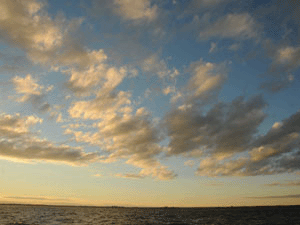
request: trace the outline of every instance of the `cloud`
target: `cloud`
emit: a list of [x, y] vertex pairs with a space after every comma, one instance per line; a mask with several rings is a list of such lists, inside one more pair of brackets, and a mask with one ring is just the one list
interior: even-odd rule
[[64, 198], [56, 198], [40, 196], [4, 196], [3, 198], [19, 200], [33, 200], [50, 201], [69, 201], [72, 199]]
[[256, 10], [255, 11], [256, 16], [267, 25], [264, 32], [269, 38], [262, 41], [262, 46], [266, 52], [266, 55], [272, 60], [266, 72], [264, 73], [266, 80], [262, 83], [261, 88], [272, 93], [276, 93], [289, 87], [293, 84], [295, 73], [299, 69], [300, 63], [300, 48], [299, 43], [291, 41], [299, 39], [299, 12], [300, 7], [297, 1], [287, 1], [281, 2], [274, 0], [267, 4], [263, 5]]
[[[300, 169], [299, 165], [300, 159], [299, 148], [300, 144], [299, 125], [299, 112], [282, 121], [275, 124], [265, 135], [257, 136], [258, 128], [266, 117], [264, 110], [267, 104], [261, 96], [255, 96], [246, 101], [242, 96], [235, 99], [230, 103], [218, 103], [211, 106], [203, 112], [203, 105], [197, 103], [199, 97], [194, 93], [192, 101], [185, 102], [188, 99], [184, 99], [184, 105], [173, 109], [165, 116], [164, 121], [168, 136], [170, 139], [167, 152], [167, 156], [178, 155], [182, 155], [186, 157], [197, 157], [201, 158], [200, 164], [196, 172], [197, 175], [206, 176], [250, 176], [276, 174], [288, 172], [295, 172]], [[201, 83], [194, 89], [201, 87]]]
[[225, 64], [217, 64], [208, 62], [204, 62], [202, 59], [199, 61], [191, 64], [189, 70], [192, 76], [189, 81], [187, 85], [186, 90], [190, 96], [194, 99], [212, 99], [216, 93], [220, 90], [226, 80], [227, 76], [227, 72]]
[[52, 85], [45, 88], [44, 86], [37, 83], [37, 79], [32, 78], [32, 77], [29, 73], [27, 76], [23, 78], [23, 77], [16, 76], [11, 80], [15, 88], [16, 94], [15, 100], [18, 102], [30, 102], [34, 108], [43, 113], [49, 112], [51, 110], [51, 106], [46, 100], [45, 102], [45, 98], [47, 94], [53, 87]]
[[242, 157], [237, 155], [230, 159], [219, 159], [215, 157], [208, 157], [202, 160], [197, 171], [197, 175], [210, 176], [246, 176], [267, 175], [285, 173], [292, 173], [300, 170], [300, 155], [299, 148], [300, 144], [299, 123], [300, 113], [298, 112], [281, 122], [279, 126], [277, 122], [266, 134], [256, 138], [252, 137], [248, 145], [246, 143], [244, 150], [247, 154]]
[[[1, 141], [0, 146], [0, 158], [12, 161], [19, 162], [41, 162], [60, 163], [69, 165], [74, 166], [86, 166], [90, 163], [96, 162], [100, 159], [97, 153], [86, 153], [80, 149], [71, 147], [66, 145], [57, 146], [47, 141], [41, 140], [28, 140], [24, 141], [14, 140], [15, 142], [10, 141]], [[25, 147], [20, 147], [23, 145]]]
[[215, 10], [219, 7], [233, 0], [191, 0], [193, 1], [189, 1], [187, 6], [184, 10], [184, 14], [195, 14], [197, 13], [214, 9]]
[[[129, 62], [135, 65], [135, 64], [146, 57], [153, 52], [140, 41], [146, 38], [151, 46], [157, 46], [157, 41], [169, 36], [172, 32], [168, 32], [169, 28], [168, 25], [170, 21], [169, 18], [173, 18], [170, 12], [171, 10], [165, 7], [168, 3], [164, 1], [142, 0], [138, 1], [130, 0], [118, 1], [114, 0], [110, 1], [102, 1], [92, 0], [90, 4], [86, 4], [88, 14], [100, 21], [101, 27], [101, 32], [106, 34], [105, 35], [102, 40], [110, 42], [110, 48], [109, 52], [111, 57], [116, 61], [121, 61], [127, 63]], [[122, 34], [120, 35], [111, 34], [111, 27], [119, 27]]]
[[104, 63], [107, 58], [102, 49], [97, 51], [84, 52], [77, 58], [79, 67], [75, 68], [72, 67], [66, 70], [62, 72], [70, 76], [69, 83], [68, 81], [67, 86], [75, 93], [79, 95], [88, 93], [92, 87], [94, 87], [99, 84], [100, 81], [105, 79], [106, 74], [108, 69], [105, 63]]
[[184, 164], [186, 166], [193, 167], [195, 163], [195, 161], [193, 160], [187, 160], [189, 161], [185, 161]]
[[68, 21], [62, 16], [52, 19], [44, 9], [45, 5], [42, 2], [33, 0], [23, 1], [17, 1], [13, 2], [5, 0], [0, 2], [0, 7], [5, 15], [0, 19], [1, 38], [13, 46], [16, 46], [25, 51], [26, 55], [33, 63], [49, 67], [49, 69], [61, 72], [67, 75], [69, 79], [66, 86], [77, 95], [90, 95], [95, 87], [105, 81], [110, 75], [112, 68], [106, 64], [107, 56], [102, 49], [96, 50], [91, 50], [85, 47], [81, 42], [80, 38], [75, 38], [73, 34], [78, 28], [82, 22], [82, 19]]
[[201, 60], [199, 62], [191, 64], [189, 71], [192, 75], [185, 88], [186, 93], [183, 98], [183, 104], [177, 108], [173, 108], [164, 118], [164, 125], [170, 140], [167, 153], [168, 156], [177, 155], [182, 155], [188, 157], [198, 157], [202, 159], [198, 168], [196, 174], [203, 176], [249, 176], [273, 174], [288, 172], [295, 172], [299, 170], [299, 164], [300, 156], [299, 152], [300, 140], [299, 120], [300, 116], [299, 112], [284, 120], [273, 125], [269, 132], [265, 135], [257, 136], [258, 128], [266, 117], [264, 110], [267, 104], [261, 96], [255, 96], [246, 101], [241, 97], [236, 98], [230, 103], [224, 103], [220, 102], [211, 106], [203, 112], [203, 101], [208, 95], [210, 100], [217, 95], [225, 80], [226, 76], [221, 68], [217, 64], [205, 63]]
[[64, 122], [63, 117], [62, 119], [62, 115], [60, 112], [57, 117], [56, 122], [59, 123]]
[[261, 199], [270, 198], [300, 198], [300, 194], [296, 194], [294, 195], [285, 195], [271, 196], [264, 196], [250, 197], [246, 197], [249, 198]]
[[61, 46], [62, 42], [63, 34], [62, 27], [58, 21], [54, 21], [45, 13], [40, 13], [45, 5], [41, 2], [33, 0], [23, 1], [15, 1], [3, 0], [0, 4], [2, 15], [0, 22], [1, 35], [1, 39], [7, 41], [13, 45], [25, 50], [30, 54], [34, 54], [40, 52], [47, 52], [51, 51], [56, 48]]
[[265, 47], [267, 51], [269, 56], [272, 60], [272, 62], [268, 69], [266, 74], [269, 75], [269, 80], [262, 83], [261, 88], [269, 91], [274, 93], [279, 91], [291, 85], [294, 80], [293, 72], [295, 72], [300, 66], [300, 47], [290, 46], [291, 45], [279, 46], [279, 47], [275, 45], [269, 41], [266, 41]]
[[238, 51], [241, 47], [242, 46], [238, 43], [234, 43], [236, 44], [233, 44], [227, 48], [231, 51]]
[[171, 179], [175, 177], [174, 173], [167, 170], [167, 167], [161, 165], [154, 157], [163, 152], [163, 148], [158, 143], [164, 138], [162, 133], [158, 129], [150, 120], [150, 116], [144, 108], [139, 108], [134, 115], [126, 114], [122, 117], [116, 116], [110, 119], [105, 119], [98, 124], [99, 133], [106, 144], [107, 151], [112, 152], [109, 158], [128, 158], [127, 163], [143, 169], [139, 172], [139, 175], [149, 176], [150, 175], [160, 178], [158, 179]]
[[126, 67], [117, 68], [109, 65], [105, 63], [107, 57], [103, 50], [99, 50], [97, 51], [91, 51], [83, 54], [78, 63], [84, 63], [83, 68], [74, 67], [70, 67], [70, 69], [64, 70], [62, 72], [70, 76], [69, 82], [67, 83], [67, 87], [72, 90], [75, 94], [80, 95], [88, 95], [92, 93], [99, 92], [100, 88], [105, 92], [109, 92], [114, 90], [123, 80], [126, 76], [131, 77], [136, 76], [137, 70]]
[[201, 160], [200, 164], [196, 172], [196, 175], [203, 176], [209, 176], [213, 177], [220, 176], [244, 176], [243, 169], [248, 160], [244, 158], [240, 158], [239, 160], [231, 160], [225, 161], [217, 159], [213, 157], [208, 157], [202, 160]]
[[21, 117], [20, 114], [13, 115], [5, 114], [0, 114], [0, 135], [5, 138], [18, 138], [23, 136], [29, 133], [29, 129], [31, 125], [32, 126], [43, 122], [43, 120], [35, 116], [33, 116]]
[[[161, 165], [162, 164], [153, 157], [159, 153], [157, 151], [157, 153], [151, 156], [151, 154], [146, 155], [142, 154], [136, 154], [129, 158], [129, 159], [126, 163], [130, 164], [143, 169], [137, 175], [142, 177], [147, 176], [151, 176], [160, 180], [171, 180], [177, 177], [178, 176], [174, 172], [169, 170], [168, 167]], [[162, 151], [161, 148], [160, 151]]]
[[165, 95], [169, 95], [171, 93], [175, 93], [176, 91], [176, 90], [175, 86], [167, 86], [167, 87], [163, 89], [163, 94]]
[[[15, 74], [19, 73], [23, 73], [29, 71], [31, 68], [30, 61], [24, 56], [19, 53], [19, 54], [14, 53], [10, 52], [6, 52], [2, 51], [0, 54], [0, 60], [2, 61], [2, 65], [0, 67], [0, 71], [6, 73], [15, 73]], [[0, 39], [1, 41], [1, 37]]]
[[75, 148], [65, 145], [57, 145], [46, 140], [38, 138], [35, 134], [30, 131], [30, 128], [38, 123], [43, 122], [40, 118], [33, 116], [22, 117], [18, 114], [14, 115], [4, 114], [0, 114], [0, 158], [13, 161], [22, 162], [38, 162], [42, 161], [54, 163], [62, 163], [75, 166], [84, 166], [90, 163], [98, 161], [100, 158], [97, 153], [87, 153], [79, 148]]
[[87, 143], [94, 146], [103, 146], [103, 143], [101, 142], [101, 138], [98, 133], [95, 132], [95, 133], [79, 131], [74, 130], [70, 128], [66, 128], [64, 134], [69, 135], [73, 135], [76, 142], [80, 142]]
[[216, 6], [226, 2], [232, 1], [230, 0], [194, 0], [190, 2], [189, 7], [192, 8], [190, 7], [197, 8], [207, 8]]
[[205, 152], [208, 154], [231, 154], [245, 151], [250, 144], [257, 129], [265, 117], [263, 110], [265, 108], [266, 104], [261, 96], [255, 96], [246, 101], [241, 97], [236, 98], [232, 103], [220, 103], [216, 104], [206, 113], [202, 112], [201, 108], [196, 104], [192, 104], [188, 107], [184, 109], [178, 108], [170, 112], [165, 118], [166, 125], [170, 139], [169, 150], [168, 154], [172, 155], [187, 154], [192, 151]]
[[213, 38], [224, 38], [243, 39], [247, 39], [258, 38], [258, 25], [252, 17], [247, 13], [243, 13], [239, 14], [229, 14], [224, 17], [219, 19], [206, 27], [205, 27], [200, 31], [199, 36], [200, 40], [207, 40]]
[[218, 5], [227, 1], [227, 2], [230, 0], [199, 0], [195, 1], [191, 1], [193, 2], [191, 4], [195, 7], [209, 7]]
[[33, 79], [29, 73], [25, 78], [24, 78], [17, 76], [12, 79], [12, 81], [15, 87], [15, 89], [18, 94], [22, 94], [23, 96], [16, 100], [22, 102], [29, 100], [31, 96], [38, 96], [42, 94], [42, 91], [44, 87], [38, 84], [37, 81], [38, 80]]
[[[2, 115], [0, 123], [0, 156], [11, 160], [59, 162], [74, 165], [87, 165], [93, 162], [110, 162], [116, 160], [124, 160], [130, 165], [141, 168], [138, 174], [118, 174], [123, 177], [153, 177], [163, 180], [174, 179], [177, 175], [158, 160], [163, 154], [194, 157], [201, 161], [197, 174], [210, 176], [233, 175], [245, 176], [299, 171], [299, 117], [298, 113], [283, 121], [275, 124], [267, 134], [258, 136], [258, 129], [267, 115], [263, 112], [267, 104], [260, 95], [249, 99], [239, 97], [228, 103], [217, 102], [217, 97], [227, 79], [226, 63], [213, 63], [202, 60], [192, 63], [186, 71], [191, 78], [179, 92], [177, 86], [163, 83], [161, 90], [166, 95], [170, 95], [173, 108], [158, 125], [144, 108], [136, 110], [132, 100], [132, 92], [120, 91], [116, 88], [133, 72], [127, 67], [116, 67], [103, 49], [91, 50], [83, 44], [81, 38], [74, 34], [82, 24], [83, 19], [69, 20], [60, 15], [53, 17], [46, 12], [44, 2], [32, 0], [24, 1], [16, 1], [2, 0], [0, 4], [1, 17], [0, 22], [0, 40], [22, 50], [32, 63], [44, 66], [51, 71], [59, 72], [68, 78], [66, 85], [77, 97], [84, 98], [73, 100], [68, 110], [71, 121], [94, 120], [95, 126], [82, 126], [78, 123], [65, 128], [65, 134], [72, 135], [75, 141], [87, 143], [94, 146], [98, 146], [107, 154], [102, 157], [95, 153], [88, 153], [79, 148], [56, 144], [40, 138], [30, 130], [43, 120], [36, 117], [22, 117], [18, 115]], [[169, 26], [170, 31], [184, 21], [168, 21], [162, 19], [175, 19], [174, 11], [164, 8], [166, 16], [162, 16], [162, 5], [167, 4], [148, 0], [116, 0], [99, 3], [108, 14], [118, 14], [121, 20], [120, 35], [113, 34], [112, 36], [121, 36], [119, 52], [138, 46], [141, 36], [139, 32], [146, 36], [151, 32], [163, 33]], [[197, 32], [201, 41], [216, 38], [243, 40], [258, 40], [260, 36], [260, 26], [251, 14], [245, 13], [233, 13], [215, 18], [208, 12], [203, 16]], [[293, 72], [299, 68], [300, 47], [290, 44], [268, 49], [272, 62], [268, 72], [273, 75], [270, 82], [263, 83], [262, 88], [275, 92], [289, 85], [294, 79]], [[51, 105], [43, 100], [46, 94], [52, 90], [53, 86], [45, 87], [34, 77], [29, 74], [25, 77], [15, 76], [12, 80], [20, 102], [31, 100], [43, 112], [51, 112], [56, 118], [56, 122], [68, 122], [67, 118], [63, 119], [61, 113], [51, 111]], [[153, 54], [148, 57], [143, 53], [138, 64], [143, 72], [156, 74], [162, 81], [171, 80], [175, 83], [179, 72], [175, 67], [171, 68], [168, 63], [157, 54]], [[230, 0], [198, 0], [179, 5], [189, 5], [185, 10], [210, 10]], [[216, 42], [211, 42], [210, 54], [218, 49]], [[165, 147], [159, 144], [166, 139], [170, 140], [169, 146]], [[229, 49], [237, 51], [240, 44], [233, 44]], [[83, 132], [82, 127], [94, 129], [90, 132]], [[188, 160], [185, 165], [193, 166], [195, 162]], [[124, 29], [133, 33], [123, 36]], [[135, 43], [130, 45], [123, 44], [126, 39], [130, 39], [127, 43]]]
[[[278, 123], [271, 128], [268, 133], [263, 136], [262, 136], [256, 140], [254, 144], [256, 148], [261, 147], [265, 148], [267, 147], [271, 148], [277, 153], [284, 153], [289, 152], [294, 148], [298, 146], [299, 146], [300, 118], [300, 112], [297, 112], [281, 122], [280, 121], [280, 125], [277, 125]], [[260, 151], [263, 152], [263, 150]]]
[[299, 164], [300, 160], [299, 153], [293, 153], [289, 155], [281, 155], [276, 158], [266, 158], [262, 161], [253, 161], [248, 157], [235, 157], [238, 159], [230, 159], [220, 160], [213, 157], [209, 157], [201, 161], [200, 165], [196, 173], [197, 175], [204, 176], [246, 176], [269, 175], [285, 173], [290, 173], [294, 172], [299, 171]]
[[208, 157], [202, 160], [196, 172], [196, 175], [203, 176], [209, 176], [213, 177], [220, 176], [250, 176], [267, 175], [271, 175], [285, 173], [291, 173], [299, 170], [299, 164], [300, 160], [298, 156], [292, 154], [291, 156], [283, 156], [270, 160], [270, 159], [263, 161], [252, 161], [247, 157], [233, 157], [230, 159], [221, 160], [214, 157]]
[[54, 89], [54, 85], [51, 85], [47, 87], [46, 91], [47, 93], [50, 92]]
[[190, 74], [190, 78], [186, 85], [179, 91], [177, 91], [175, 85], [166, 87], [163, 91], [164, 94], [174, 93], [170, 100], [171, 103], [177, 103], [180, 98], [184, 103], [178, 108], [183, 109], [190, 107], [193, 103], [201, 104], [205, 104], [216, 99], [217, 95], [221, 89], [227, 79], [227, 69], [226, 62], [218, 64], [214, 63], [206, 62], [201, 59], [197, 61], [190, 64], [189, 68], [186, 69], [186, 72]]
[[126, 105], [128, 105], [131, 103], [130, 98], [131, 94], [127, 92], [119, 91], [121, 92], [115, 93], [99, 92], [97, 96], [93, 99], [89, 101], [78, 101], [73, 103], [69, 110], [70, 116], [74, 118], [92, 119], [94, 120], [104, 118], [108, 115], [114, 115], [117, 111], [120, 112], [127, 109]]
[[[131, 108], [128, 106], [128, 110], [120, 111], [108, 111], [111, 113], [104, 112], [101, 117], [101, 119], [97, 124], [98, 131], [92, 134], [79, 131], [65, 130], [69, 133], [74, 135], [77, 141], [82, 142], [87, 142], [93, 145], [98, 145], [110, 155], [100, 161], [105, 162], [110, 162], [122, 159], [127, 159], [126, 163], [142, 169], [137, 176], [152, 176], [162, 180], [173, 179], [176, 175], [166, 167], [160, 164], [160, 162], [155, 158], [160, 154], [164, 152], [164, 148], [158, 144], [164, 139], [163, 133], [159, 129], [151, 120], [150, 114], [143, 108], [139, 108], [133, 115]], [[94, 118], [100, 118], [99, 116]]]
[[95, 174], [91, 176], [95, 177], [102, 177], [104, 175], [98, 174]]
[[[131, 72], [124, 68], [117, 69], [112, 67], [107, 70], [97, 74], [102, 77], [102, 85], [98, 89], [96, 93], [97, 95], [94, 99], [86, 101], [78, 101], [73, 103], [69, 110], [70, 116], [74, 118], [95, 119], [99, 119], [103, 118], [107, 114], [113, 114], [118, 111], [126, 110], [127, 106], [132, 102], [130, 101], [131, 93], [129, 92], [119, 91], [115, 91], [115, 89], [123, 80], [125, 76]], [[81, 83], [81, 87], [83, 87], [83, 82], [85, 87], [89, 89], [93, 85], [97, 84], [99, 77], [94, 80], [95, 76], [92, 76], [92, 80], [89, 80], [89, 76], [83, 76], [80, 73], [79, 78]], [[77, 78], [77, 84], [79, 81]], [[71, 81], [72, 83], [72, 76]]]
[[179, 75], [179, 71], [175, 68], [169, 69], [167, 64], [165, 60], [161, 60], [157, 54], [152, 54], [152, 55], [145, 59], [142, 65], [142, 68], [144, 72], [149, 72], [157, 75], [158, 77], [163, 78], [174, 78], [178, 76]]
[[203, 184], [206, 186], [223, 186], [224, 184], [225, 183], [221, 183], [213, 182], [214, 183], [209, 183]]
[[289, 46], [288, 46], [278, 49], [277, 55], [275, 56], [275, 60], [279, 63], [284, 64], [288, 64], [291, 66], [299, 66], [300, 60], [299, 62], [300, 52], [300, 47], [296, 48]]
[[265, 19], [266, 22], [270, 22], [272, 24], [268, 24], [271, 28], [269, 32], [275, 33], [272, 35], [274, 35], [278, 34], [278, 30], [277, 32], [278, 27], [291, 28], [292, 26], [296, 26], [299, 24], [300, 18], [298, 11], [300, 10], [300, 7], [298, 1], [294, 0], [290, 1], [279, 2], [275, 0], [273, 0], [266, 4], [261, 5], [257, 11], [256, 9], [256, 14], [261, 18]]
[[300, 181], [292, 181], [290, 182], [282, 183], [278, 182], [274, 182], [269, 184], [265, 184], [265, 186], [273, 187], [276, 186], [300, 186]]
[[145, 176], [137, 174], [117, 174], [114, 176], [122, 178], [137, 179], [141, 179], [145, 178]]
[[293, 82], [288, 77], [284, 78], [284, 76], [281, 78], [277, 79], [275, 78], [274, 80], [263, 82], [260, 86], [260, 88], [268, 91], [272, 93], [275, 93], [280, 91], [289, 86]]
[[300, 47], [288, 46], [284, 46], [275, 48], [275, 55], [274, 53], [273, 59], [274, 61], [272, 66], [271, 69], [272, 72], [276, 70], [276, 69], [280, 69], [280, 71], [285, 71], [290, 72], [300, 66]]
[[113, 66], [110, 66], [104, 63], [106, 56], [101, 49], [87, 54], [92, 54], [95, 59], [91, 60], [88, 59], [89, 63], [82, 69], [78, 69], [71, 68], [62, 72], [71, 76], [66, 86], [78, 96], [83, 96], [93, 94], [91, 93], [101, 95], [100, 92], [104, 92], [101, 94], [104, 95], [112, 91], [120, 84], [121, 84], [125, 77], [133, 77], [137, 75], [137, 70], [126, 67], [117, 68]]
[[152, 21], [156, 19], [158, 15], [158, 9], [157, 5], [151, 5], [151, 1], [149, 0], [142, 0], [138, 1], [132, 0], [115, 0], [114, 3], [114, 8], [113, 10], [118, 14], [125, 20], [137, 21], [142, 20]]
[[[150, 117], [148, 113], [144, 108], [139, 108], [135, 114], [124, 114], [123, 116], [117, 115], [103, 119], [102, 121], [98, 123], [98, 127], [99, 131], [104, 138], [113, 138], [114, 142], [111, 146], [114, 149], [130, 149], [135, 152], [138, 152], [147, 154], [152, 153], [146, 151], [148, 146], [149, 148], [153, 143], [161, 141], [161, 132], [159, 132], [151, 122]], [[153, 151], [154, 155], [156, 150], [154, 147]], [[143, 151], [143, 147], [146, 147]]]
[[211, 42], [211, 46], [209, 52], [210, 53], [216, 52], [218, 50], [217, 43], [213, 42]]

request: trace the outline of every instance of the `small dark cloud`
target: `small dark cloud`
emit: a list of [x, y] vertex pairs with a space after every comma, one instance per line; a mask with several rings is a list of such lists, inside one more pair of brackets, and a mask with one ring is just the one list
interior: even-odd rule
[[51, 105], [48, 103], [44, 103], [40, 106], [39, 110], [44, 113], [47, 112], [49, 112], [51, 108]]
[[288, 87], [291, 83], [292, 82], [287, 79], [280, 81], [276, 81], [276, 80], [264, 82], [260, 85], [260, 89], [263, 89], [268, 91], [272, 93], [275, 93], [281, 91], [283, 89]]
[[50, 111], [51, 110], [51, 106], [46, 100], [46, 94], [42, 94], [40, 95], [30, 95], [28, 99], [25, 103], [30, 102], [34, 109], [41, 113], [46, 113]]

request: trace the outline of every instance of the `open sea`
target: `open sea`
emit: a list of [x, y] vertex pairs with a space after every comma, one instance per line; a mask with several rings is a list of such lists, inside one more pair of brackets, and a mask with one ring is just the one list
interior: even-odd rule
[[70, 224], [82, 224], [86, 225], [105, 224], [191, 224], [245, 224], [284, 224], [295, 225], [300, 224], [300, 206], [286, 206], [264, 207], [239, 207], [217, 208], [153, 208], [109, 207], [96, 207], [50, 206], [24, 205], [0, 205], [0, 225], [32, 225], [47, 224], [51, 225]]

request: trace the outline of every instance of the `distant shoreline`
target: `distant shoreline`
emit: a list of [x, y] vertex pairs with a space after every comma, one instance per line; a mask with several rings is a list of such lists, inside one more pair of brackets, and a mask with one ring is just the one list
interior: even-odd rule
[[77, 207], [96, 208], [144, 208], [163, 209], [161, 208], [170, 209], [178, 209], [201, 208], [205, 209], [208, 208], [212, 209], [214, 208], [218, 209], [223, 208], [249, 208], [274, 208], [283, 207], [287, 208], [289, 207], [291, 208], [296, 207], [300, 207], [300, 205], [275, 205], [265, 206], [267, 205], [259, 206], [218, 206], [198, 207], [171, 207], [167, 206], [161, 207], [154, 207], [140, 206], [142, 207], [136, 206], [103, 206], [75, 205], [62, 205], [42, 204], [31, 204], [11, 203], [0, 203], [0, 206], [28, 206], [47, 207]]

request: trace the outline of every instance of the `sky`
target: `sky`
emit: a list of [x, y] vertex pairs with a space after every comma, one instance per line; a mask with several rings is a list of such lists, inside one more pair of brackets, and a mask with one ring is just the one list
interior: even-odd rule
[[65, 0], [0, 0], [0, 203], [48, 204], [110, 206], [165, 206], [190, 207], [276, 205], [300, 205], [300, 41], [300, 2], [296, 0], [251, 0], [247, 1], [229, 0]]

